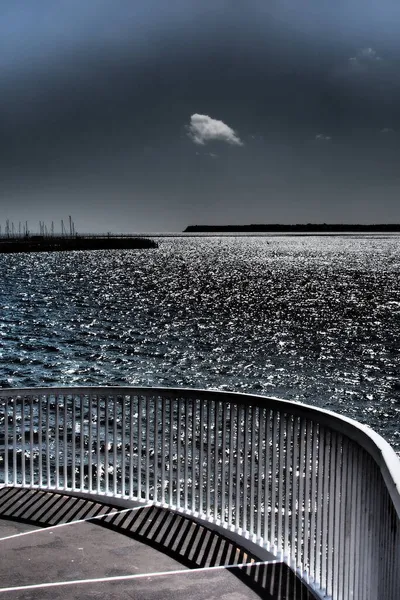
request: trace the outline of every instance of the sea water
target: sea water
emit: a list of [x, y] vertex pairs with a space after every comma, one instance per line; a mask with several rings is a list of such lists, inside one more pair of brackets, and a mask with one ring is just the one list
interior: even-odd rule
[[399, 235], [281, 236], [175, 236], [158, 238], [159, 249], [0, 255], [0, 386], [5, 387], [72, 385], [123, 385], [191, 387], [241, 391], [300, 401], [333, 410], [370, 425], [400, 451], [400, 239]]

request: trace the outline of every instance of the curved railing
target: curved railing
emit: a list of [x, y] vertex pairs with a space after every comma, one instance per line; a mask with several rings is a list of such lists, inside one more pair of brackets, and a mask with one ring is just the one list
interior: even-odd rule
[[225, 535], [239, 536], [244, 546], [257, 547], [260, 558], [269, 553], [284, 561], [322, 598], [372, 600], [396, 600], [400, 586], [400, 462], [388, 444], [370, 429], [333, 413], [297, 403], [257, 396], [200, 390], [145, 388], [106, 388], [11, 389], [0, 391], [0, 484], [67, 491], [163, 505], [224, 529]]

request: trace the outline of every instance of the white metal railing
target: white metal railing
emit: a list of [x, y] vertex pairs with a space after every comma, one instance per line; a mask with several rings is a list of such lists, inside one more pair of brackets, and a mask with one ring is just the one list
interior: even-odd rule
[[391, 447], [373, 431], [351, 420], [317, 408], [273, 398], [202, 390], [104, 387], [100, 388], [16, 389], [0, 390], [0, 484], [58, 490], [161, 504], [212, 524], [283, 559], [322, 598], [330, 597], [336, 600], [396, 600], [400, 587], [400, 462]]

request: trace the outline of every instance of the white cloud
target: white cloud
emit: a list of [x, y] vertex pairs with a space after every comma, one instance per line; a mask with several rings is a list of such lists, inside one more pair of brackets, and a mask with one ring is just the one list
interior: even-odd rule
[[211, 141], [222, 141], [234, 145], [243, 145], [243, 143], [237, 135], [234, 130], [222, 121], [214, 119], [206, 115], [196, 114], [191, 115], [189, 126], [188, 124], [188, 135], [193, 142], [199, 145], [203, 145]]
[[320, 133], [315, 136], [315, 140], [322, 142], [327, 142], [332, 140], [331, 136], [328, 136]]
[[374, 49], [370, 47], [366, 47], [359, 50], [355, 56], [349, 58], [349, 65], [352, 70], [360, 72], [364, 72], [368, 70], [371, 66], [381, 62], [382, 60]]

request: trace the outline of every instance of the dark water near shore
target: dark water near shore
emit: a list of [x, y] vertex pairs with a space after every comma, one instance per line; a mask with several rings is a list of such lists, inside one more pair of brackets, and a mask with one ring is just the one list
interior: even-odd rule
[[271, 395], [326, 407], [369, 424], [400, 451], [400, 236], [394, 235], [211, 237], [161, 238], [158, 250], [125, 250], [39, 254], [0, 255], [0, 385], [6, 387], [49, 385], [102, 385], [125, 384], [217, 388]]

